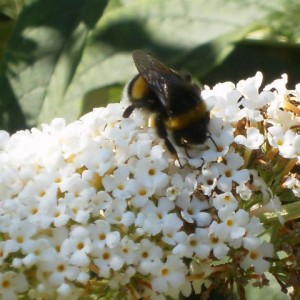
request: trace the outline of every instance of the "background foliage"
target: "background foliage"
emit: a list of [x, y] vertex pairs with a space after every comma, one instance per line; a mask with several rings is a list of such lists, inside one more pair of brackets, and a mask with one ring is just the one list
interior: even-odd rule
[[298, 14], [300, 10], [299, 0], [278, 0], [266, 1], [246, 0], [242, 1], [232, 0], [172, 0], [168, 1], [152, 0], [42, 0], [0, 0], [1, 15], [0, 32], [1, 36], [0, 47], [1, 62], [0, 73], [0, 127], [12, 132], [18, 129], [33, 127], [60, 116], [72, 121], [96, 106], [100, 106], [112, 101], [119, 101], [123, 85], [136, 72], [131, 57], [132, 50], [138, 48], [146, 49], [174, 68], [184, 69], [188, 70], [203, 83], [211, 85], [221, 81], [230, 80], [234, 81], [252, 75], [258, 70], [263, 70], [267, 81], [277, 78], [285, 71], [289, 74], [291, 83], [298, 82], [298, 67], [299, 47], [296, 42], [299, 38], [299, 30]]
[[[105, 105], [109, 102], [119, 101], [123, 86], [136, 72], [131, 56], [133, 49], [145, 49], [153, 53], [168, 65], [176, 69], [188, 70], [204, 84], [212, 85], [222, 81], [234, 81], [254, 75], [256, 71], [261, 70], [267, 82], [280, 77], [283, 72], [288, 74], [290, 87], [299, 82], [300, 52], [299, 46], [300, 30], [299, 16], [300, 8], [300, 0], [273, 0], [269, 1], [249, 0], [172, 0], [166, 1], [154, 0], [0, 0], [0, 128], [13, 132], [17, 130], [39, 125], [56, 117], [63, 117], [69, 121], [74, 120], [94, 107]], [[270, 292], [264, 292], [265, 299], [285, 299], [278, 295], [278, 290], [272, 289], [273, 293], [270, 298]], [[256, 294], [253, 299], [261, 297]]]

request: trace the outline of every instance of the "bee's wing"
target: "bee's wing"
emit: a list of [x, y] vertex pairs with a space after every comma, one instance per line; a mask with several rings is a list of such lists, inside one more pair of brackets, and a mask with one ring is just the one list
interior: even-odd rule
[[182, 82], [182, 78], [178, 74], [151, 55], [141, 50], [135, 50], [133, 53], [133, 59], [135, 63], [137, 69], [140, 75], [142, 76], [157, 95], [164, 106], [167, 107], [169, 106], [168, 99], [168, 91], [172, 86]]

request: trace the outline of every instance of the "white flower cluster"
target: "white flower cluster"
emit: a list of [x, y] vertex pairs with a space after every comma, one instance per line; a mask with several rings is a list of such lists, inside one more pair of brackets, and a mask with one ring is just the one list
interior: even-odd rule
[[[263, 76], [258, 72], [255, 77], [239, 82], [236, 86], [229, 82], [217, 85], [212, 89], [207, 88], [201, 93], [211, 110], [210, 132], [217, 148], [211, 140], [188, 150], [190, 159], [182, 149], [178, 149], [180, 160], [184, 167], [180, 168], [178, 162], [167, 151], [162, 140], [158, 138], [153, 128], [147, 126], [147, 118], [144, 113], [136, 110], [128, 120], [121, 117], [128, 103], [126, 99], [118, 104], [111, 104], [104, 108], [99, 108], [68, 125], [61, 119], [56, 119], [49, 125], [44, 125], [41, 130], [21, 131], [11, 136], [4, 132], [0, 133], [0, 291], [1, 299], [17, 299], [17, 295], [28, 294], [31, 298], [56, 299], [78, 299], [92, 295], [116, 297], [118, 293], [131, 295], [137, 298], [164, 299], [168, 295], [177, 299], [180, 292], [188, 296], [193, 288], [196, 293], [200, 293], [202, 285], [209, 286], [213, 283], [209, 278], [214, 272], [214, 264], [225, 259], [229, 262], [233, 260], [232, 253], [239, 251], [245, 255], [236, 264], [242, 271], [251, 268], [255, 274], [263, 274], [270, 266], [269, 258], [273, 256], [273, 245], [260, 237], [264, 227], [259, 218], [250, 213], [252, 194], [259, 189], [263, 195], [262, 203], [280, 211], [280, 203], [256, 171], [247, 169], [251, 153], [269, 145], [285, 158], [300, 160], [300, 137], [292, 127], [300, 124], [300, 118], [288, 111], [281, 109], [286, 98], [285, 77], [259, 91]], [[300, 190], [299, 177], [286, 176], [285, 186], [299, 196]], [[296, 99], [300, 99], [300, 85], [293, 93]]]

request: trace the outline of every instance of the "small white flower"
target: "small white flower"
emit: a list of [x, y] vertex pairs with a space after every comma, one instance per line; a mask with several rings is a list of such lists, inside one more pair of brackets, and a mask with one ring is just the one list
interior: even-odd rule
[[246, 201], [250, 199], [252, 195], [252, 190], [245, 184], [241, 184], [236, 187], [236, 191], [239, 195], [241, 199], [246, 200]]
[[136, 254], [138, 246], [137, 246], [133, 240], [132, 240], [127, 236], [126, 236], [121, 240], [120, 245], [120, 253], [124, 260], [127, 265], [130, 265], [136, 262], [137, 257]]
[[240, 264], [243, 269], [247, 269], [252, 266], [254, 267], [256, 273], [259, 274], [263, 274], [270, 266], [270, 262], [264, 258], [271, 258], [273, 255], [273, 245], [264, 241], [257, 247], [249, 248], [248, 247], [249, 252], [246, 256], [244, 260]]
[[254, 150], [252, 149], [257, 149], [260, 147], [264, 140], [264, 138], [262, 134], [260, 134], [258, 129], [253, 127], [249, 127], [251, 128], [247, 128], [247, 136], [239, 135], [235, 137], [235, 141], [236, 143], [244, 145], [245, 147]]
[[208, 258], [209, 255], [211, 250], [211, 246], [209, 242], [209, 232], [207, 228], [196, 228], [195, 233], [189, 234], [186, 240], [186, 251], [185, 256], [188, 257], [192, 257], [194, 252], [198, 258], [202, 260]]
[[217, 259], [223, 259], [227, 254], [230, 249], [226, 243], [225, 242], [226, 236], [220, 237], [222, 236], [218, 236], [218, 237], [213, 234], [212, 233], [209, 237], [210, 246], [211, 246], [213, 254]]
[[148, 202], [146, 201], [151, 201], [150, 199], [154, 192], [155, 191], [154, 186], [150, 186], [141, 182], [137, 180], [135, 180], [131, 179], [128, 184], [128, 188], [131, 192], [132, 196], [129, 203], [136, 207], [142, 207]]
[[161, 263], [153, 273], [153, 278], [151, 282], [152, 287], [155, 291], [162, 292], [169, 294], [174, 290], [180, 289], [180, 287], [184, 284], [185, 280], [185, 276], [187, 272], [187, 270], [183, 262], [178, 257], [174, 256], [168, 256], [166, 263]]
[[161, 221], [162, 226], [162, 231], [163, 235], [162, 240], [166, 243], [170, 245], [175, 245], [177, 237], [180, 233], [179, 229], [181, 229], [183, 225], [183, 223], [181, 219], [179, 219], [175, 213], [170, 213], [172, 214], [168, 214], [164, 215]]
[[232, 183], [235, 182], [239, 184], [242, 184], [248, 181], [250, 177], [249, 175], [249, 171], [245, 169], [239, 170], [243, 165], [244, 163], [243, 159], [237, 154], [235, 153], [231, 153], [226, 156], [227, 161], [226, 165], [222, 163], [216, 164], [215, 164], [211, 167], [215, 173], [219, 173], [220, 175], [217, 182], [217, 186], [221, 191], [226, 192], [231, 190], [232, 188]]
[[111, 227], [109, 223], [103, 220], [98, 220], [93, 224], [88, 225], [89, 235], [91, 238], [92, 246], [92, 250], [95, 255], [97, 255], [97, 252], [107, 246], [110, 248], [114, 248], [119, 244], [120, 238], [120, 233], [117, 231], [111, 231]]
[[104, 176], [103, 180], [102, 180], [104, 187], [106, 191], [111, 191], [113, 196], [116, 197], [124, 199], [129, 198], [131, 195], [129, 187], [128, 189], [129, 178], [129, 174], [130, 172], [128, 168], [124, 166], [119, 166], [113, 174]]
[[160, 188], [165, 188], [167, 184], [169, 179], [166, 173], [162, 172], [167, 166], [167, 161], [165, 160], [158, 160], [152, 161], [149, 159], [144, 159], [142, 160], [138, 160], [135, 165], [134, 168], [134, 178], [147, 185], [152, 186], [157, 190], [162, 189]]
[[204, 194], [205, 195], [210, 196], [217, 184], [217, 178], [220, 176], [218, 168], [214, 168], [209, 169], [203, 169], [201, 173], [197, 178], [198, 183], [201, 185], [201, 188]]
[[281, 125], [276, 125], [278, 126], [271, 126], [268, 130], [268, 140], [271, 146], [276, 147], [280, 146], [278, 145], [283, 145], [284, 141], [284, 134], [283, 129]]
[[137, 253], [137, 259], [139, 262], [138, 268], [139, 272], [140, 272], [145, 275], [154, 272], [153, 270], [157, 268], [157, 265], [161, 263], [160, 261], [163, 255], [163, 250], [159, 246], [147, 239], [143, 239], [138, 246]]
[[210, 232], [220, 239], [228, 241], [237, 239], [241, 237], [245, 234], [246, 230], [245, 226], [248, 224], [249, 218], [249, 214], [245, 211], [241, 209], [235, 212], [229, 208], [227, 209], [223, 208], [225, 209], [219, 210], [218, 214], [222, 222], [218, 223], [214, 221], [210, 226]]
[[92, 243], [90, 238], [88, 229], [82, 226], [74, 226], [70, 232], [69, 238], [62, 243], [60, 252], [64, 258], [69, 260], [73, 265], [80, 266], [86, 266], [90, 264], [90, 260], [89, 256], [88, 256], [92, 249]]
[[[207, 87], [202, 93], [208, 105], [213, 107], [212, 110], [213, 114], [218, 118], [225, 120], [228, 122], [235, 122], [242, 118], [243, 116], [239, 107], [240, 105], [239, 100], [242, 96], [240, 92], [234, 89], [236, 87], [230, 82], [227, 82], [214, 86], [212, 91], [208, 92]], [[209, 93], [212, 96], [208, 96]]]
[[196, 222], [198, 226], [203, 227], [204, 227], [210, 224], [211, 220], [211, 216], [207, 213], [203, 211], [209, 208], [209, 204], [208, 202], [204, 200], [200, 200], [193, 196], [191, 201], [186, 203], [184, 206], [182, 205], [181, 215], [184, 220], [189, 223], [191, 223]]
[[213, 206], [218, 210], [225, 208], [225, 209], [231, 211], [229, 210], [235, 211], [238, 207], [238, 202], [235, 198], [231, 192], [225, 192], [225, 193], [217, 195], [213, 198]]
[[175, 186], [172, 186], [167, 188], [166, 193], [167, 198], [171, 201], [175, 201], [177, 197], [180, 193], [180, 191], [179, 187]]
[[32, 239], [37, 230], [37, 226], [34, 224], [28, 221], [22, 221], [18, 220], [15, 218], [10, 227], [8, 231], [10, 239], [7, 240], [4, 247], [4, 255], [22, 250], [23, 250], [34, 245], [35, 241]]
[[[288, 82], [288, 75], [284, 73], [284, 74], [281, 75], [281, 78], [277, 79], [276, 79], [270, 84], [266, 85], [265, 89], [267, 89], [272, 90], [270, 89], [274, 88], [281, 94], [283, 94], [286, 90], [286, 85]], [[297, 89], [297, 84], [296, 87]]]
[[48, 255], [51, 255], [55, 253], [55, 252], [54, 248], [51, 248], [49, 240], [48, 240], [44, 238], [40, 238], [40, 239], [35, 241], [29, 245], [26, 246], [24, 250], [27, 254], [22, 260], [23, 264], [28, 267], [30, 267], [36, 264], [40, 261], [43, 261], [47, 259]]
[[300, 142], [299, 134], [297, 137], [294, 131], [290, 130], [284, 131], [283, 127], [280, 125], [275, 125], [277, 126], [273, 126], [268, 129], [268, 140], [270, 144], [271, 145], [276, 148], [278, 148], [282, 156], [287, 158], [291, 158], [299, 156]]
[[[233, 127], [228, 125], [224, 125], [223, 120], [218, 118], [212, 117], [210, 121], [211, 131], [211, 136], [213, 140], [208, 140], [209, 148], [208, 150], [204, 151], [203, 150], [202, 156], [205, 162], [214, 161], [215, 161], [220, 157], [221, 157], [225, 156], [228, 152], [230, 148], [230, 145], [233, 143], [234, 139], [233, 131]], [[217, 144], [217, 148], [216, 150], [216, 146]]]
[[28, 283], [24, 274], [20, 273], [18, 274], [14, 272], [10, 271], [7, 272], [1, 273], [0, 274], [0, 291], [1, 299], [6, 300], [17, 300], [18, 298], [18, 293], [22, 293], [26, 291], [28, 288]]
[[104, 213], [106, 221], [110, 223], [111, 224], [122, 224], [128, 227], [129, 226], [135, 221], [135, 217], [133, 212], [131, 211], [127, 211], [127, 203], [125, 199], [115, 198], [112, 202], [112, 204], [106, 209]]
[[152, 201], [148, 201], [147, 203], [141, 210], [138, 214], [135, 221], [135, 225], [138, 227], [142, 228], [143, 232], [150, 233], [148, 234], [155, 235], [162, 231], [163, 224], [163, 220], [166, 215], [168, 215], [169, 211], [170, 211], [175, 208], [175, 203], [170, 201], [166, 198], [161, 198], [159, 201], [157, 206], [156, 207]]
[[100, 251], [99, 252], [98, 256], [93, 261], [98, 268], [98, 276], [108, 278], [110, 274], [111, 270], [117, 271], [121, 269], [124, 264], [124, 260], [121, 256], [119, 252], [116, 247], [112, 249], [110, 248], [106, 247]]
[[271, 102], [274, 97], [272, 93], [269, 91], [262, 91], [260, 94], [258, 91], [261, 85], [263, 78], [263, 76], [261, 72], [257, 72], [255, 76], [246, 80], [241, 80], [237, 85], [237, 90], [241, 91], [244, 97], [241, 102], [242, 105], [250, 109], [256, 109], [261, 107]]
[[61, 255], [57, 254], [56, 255], [52, 255], [47, 258], [49, 259], [39, 263], [39, 268], [37, 274], [38, 280], [42, 282], [46, 282], [52, 286], [58, 287], [66, 281], [64, 280], [74, 280], [78, 276], [79, 272], [79, 267], [72, 265], [69, 260], [64, 259]]
[[69, 284], [63, 283], [57, 288], [57, 290], [58, 294], [64, 297], [70, 296], [70, 295], [72, 291], [72, 290]]

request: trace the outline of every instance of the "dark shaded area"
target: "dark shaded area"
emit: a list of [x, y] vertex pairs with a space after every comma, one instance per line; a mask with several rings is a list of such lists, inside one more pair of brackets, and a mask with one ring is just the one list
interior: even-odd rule
[[94, 37], [95, 41], [98, 41], [107, 45], [121, 52], [126, 51], [132, 51], [137, 48], [141, 47], [143, 45], [149, 48], [153, 48], [153, 44], [150, 37], [145, 30], [143, 25], [137, 20], [133, 19], [129, 19], [125, 20], [120, 19], [115, 23], [103, 28], [103, 30], [98, 32]]
[[212, 86], [219, 82], [230, 81], [237, 83], [239, 80], [254, 76], [257, 71], [261, 71], [263, 73], [264, 79], [263, 85], [270, 83], [275, 79], [281, 78], [282, 73], [287, 73], [288, 77], [288, 88], [294, 89], [295, 85], [300, 82], [300, 46], [279, 45], [275, 46], [273, 45], [246, 43], [240, 43], [222, 64], [206, 74], [201, 80], [205, 84]]
[[0, 13], [0, 22], [2, 23], [3, 22], [7, 22], [11, 21], [11, 18], [10, 18], [6, 15], [1, 12]]

